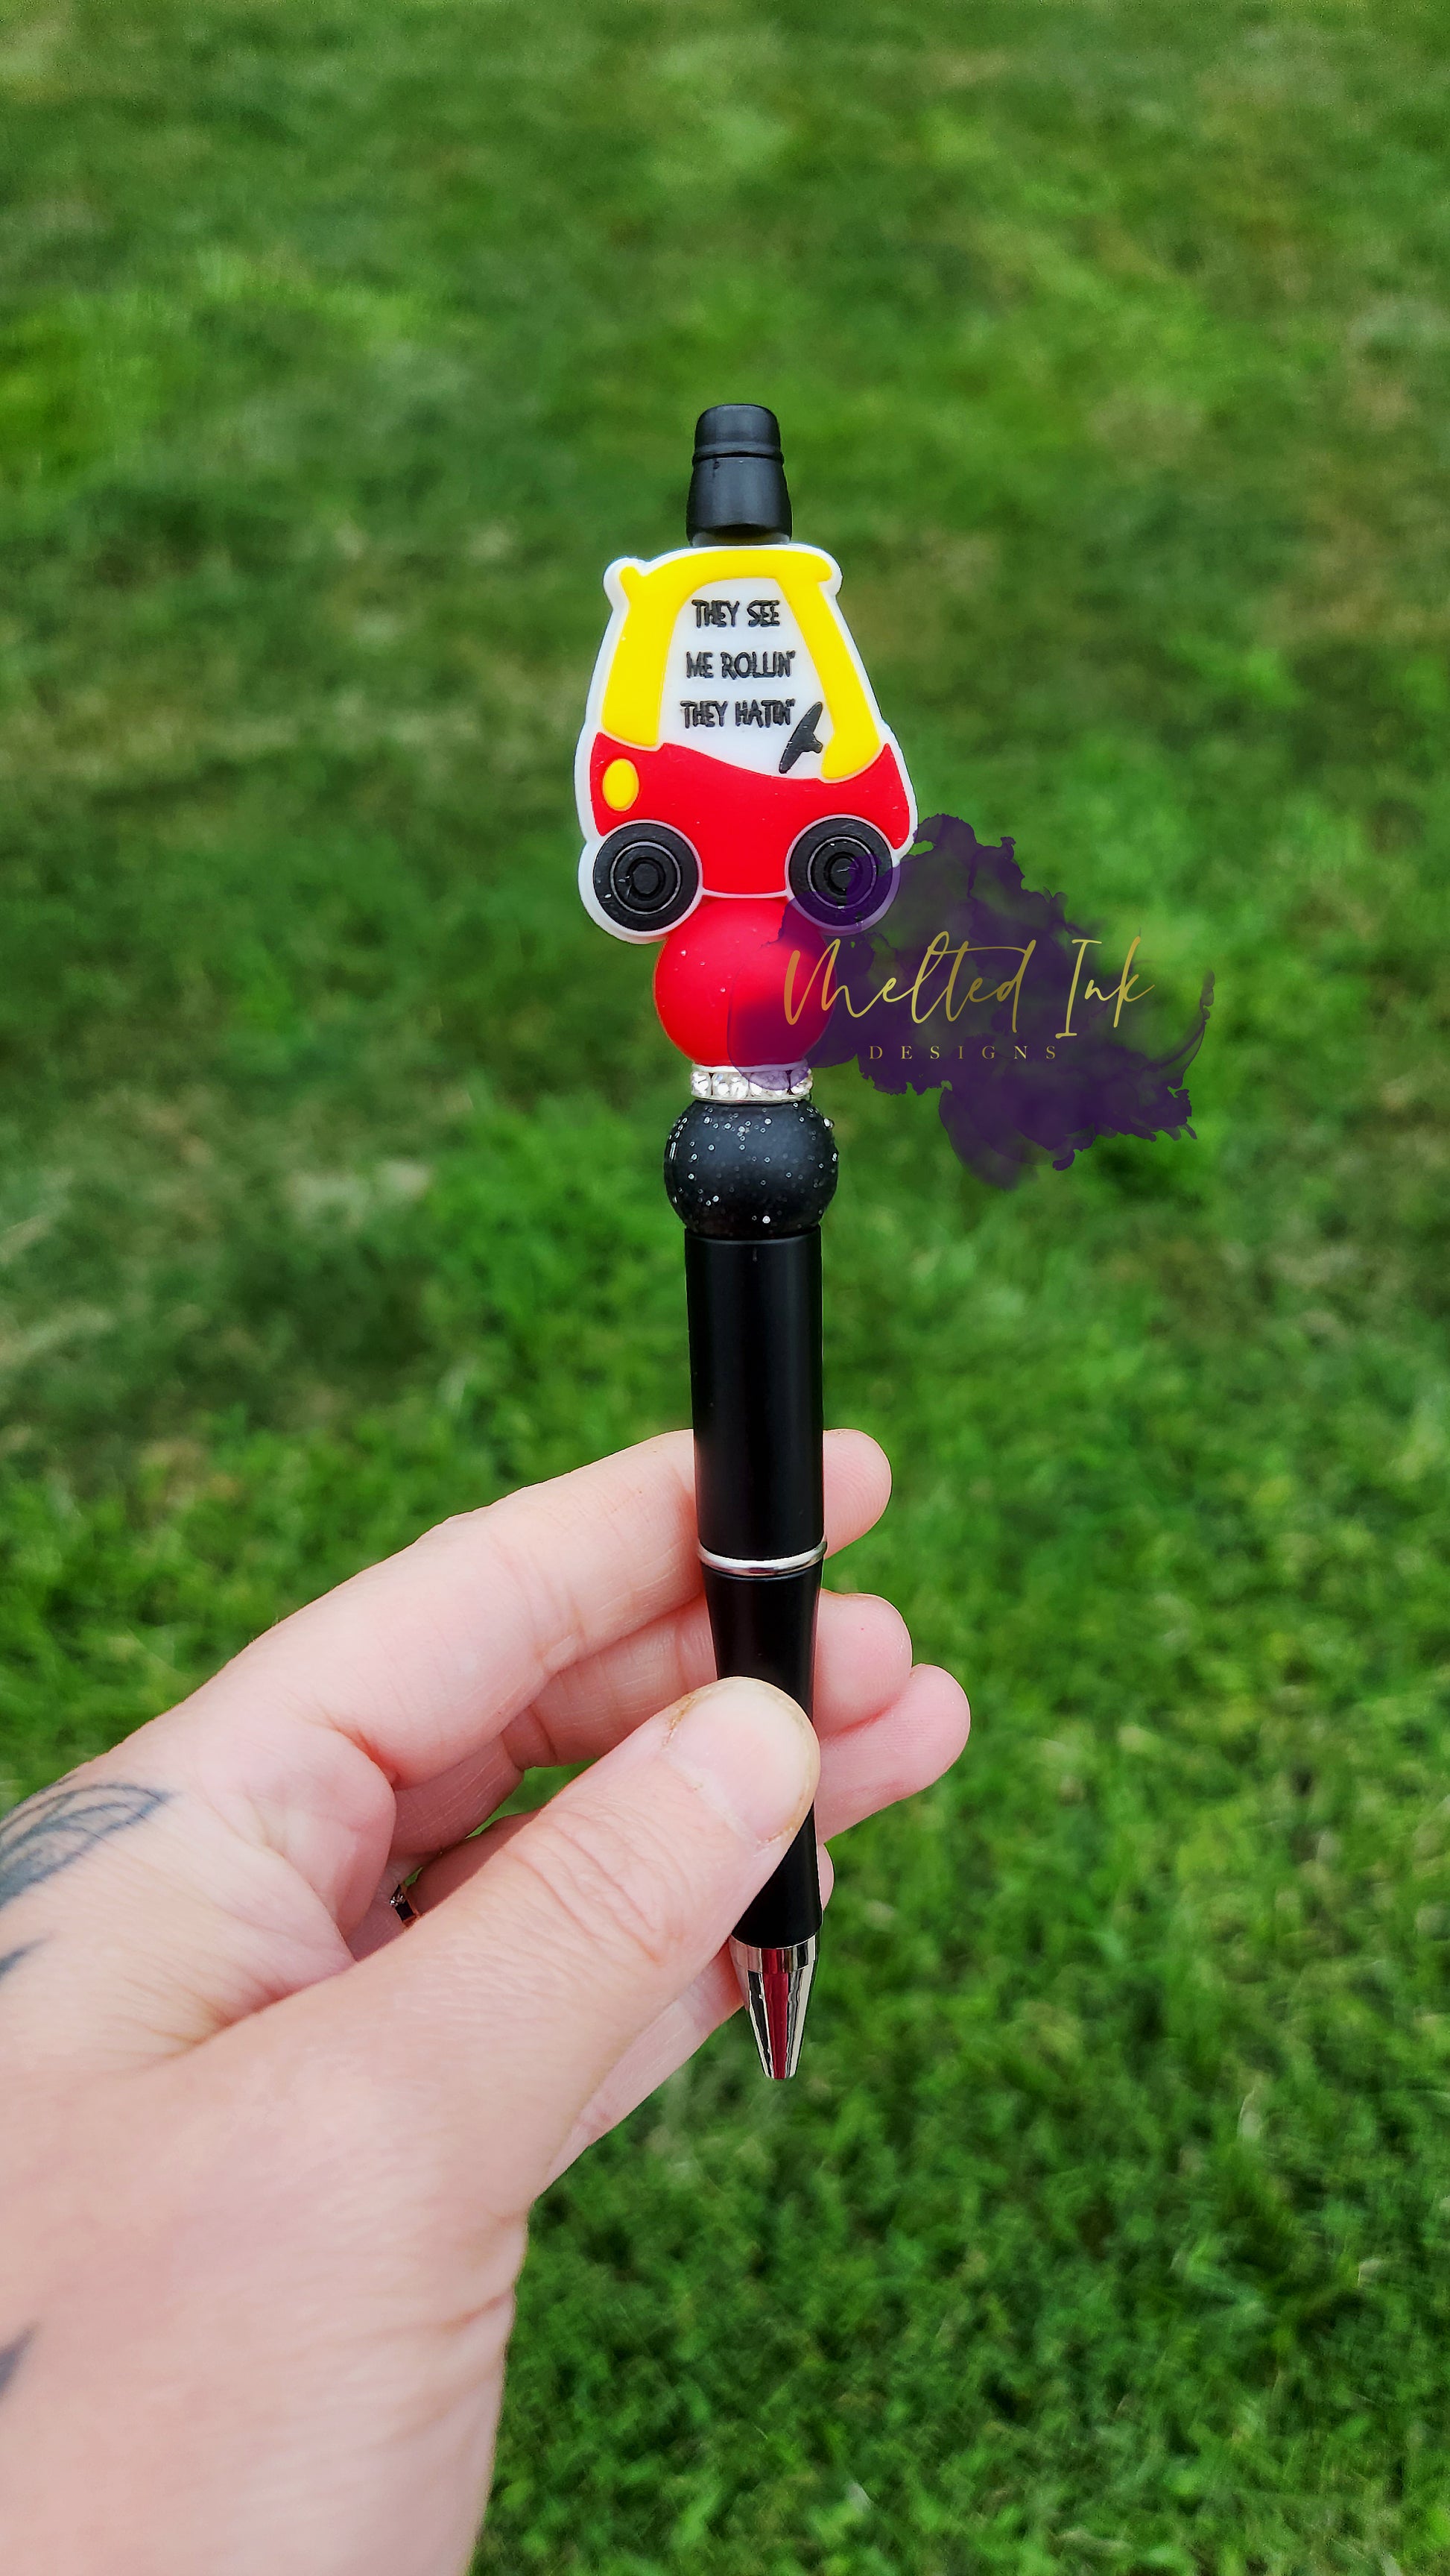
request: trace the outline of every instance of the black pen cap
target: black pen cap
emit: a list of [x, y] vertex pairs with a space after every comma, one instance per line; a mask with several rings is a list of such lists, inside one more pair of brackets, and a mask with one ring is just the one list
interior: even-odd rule
[[777, 418], [767, 407], [751, 404], [723, 404], [705, 410], [697, 423], [686, 517], [687, 536], [691, 542], [762, 541], [792, 536], [792, 518]]

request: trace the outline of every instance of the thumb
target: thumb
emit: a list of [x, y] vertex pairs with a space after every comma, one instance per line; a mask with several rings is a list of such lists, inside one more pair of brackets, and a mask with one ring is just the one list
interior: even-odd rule
[[331, 1987], [331, 1999], [366, 2020], [359, 2034], [372, 2067], [413, 2097], [413, 2113], [446, 2122], [458, 2140], [474, 2207], [480, 2192], [497, 2217], [520, 2215], [545, 2182], [578, 2116], [624, 2050], [689, 1986], [721, 1946], [802, 1822], [814, 1795], [820, 1756], [814, 1731], [796, 1703], [766, 1683], [731, 1678], [702, 1689], [647, 1722], [542, 1808], [475, 1876], [398, 1940]]

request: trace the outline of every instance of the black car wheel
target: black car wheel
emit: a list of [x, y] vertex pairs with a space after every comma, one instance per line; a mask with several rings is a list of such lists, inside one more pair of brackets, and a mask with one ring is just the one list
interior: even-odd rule
[[701, 890], [700, 862], [692, 844], [679, 832], [665, 824], [632, 822], [615, 828], [601, 843], [593, 861], [592, 880], [596, 904], [611, 924], [636, 938], [663, 936], [692, 911]]
[[890, 846], [879, 829], [859, 817], [825, 817], [808, 826], [793, 843], [787, 862], [787, 882], [792, 899], [817, 926], [839, 931], [858, 928], [880, 917], [890, 901], [896, 885]]

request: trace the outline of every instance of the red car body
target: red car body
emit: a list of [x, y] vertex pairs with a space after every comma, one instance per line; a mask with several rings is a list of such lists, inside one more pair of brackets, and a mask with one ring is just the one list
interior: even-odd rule
[[[665, 823], [688, 838], [699, 857], [706, 896], [783, 896], [787, 890], [786, 860], [792, 846], [806, 826], [828, 817], [853, 816], [873, 825], [897, 851], [911, 832], [912, 805], [895, 746], [888, 740], [870, 765], [845, 781], [796, 778], [752, 770], [684, 745], [665, 743], [650, 751], [598, 732], [589, 748], [589, 793], [595, 828], [602, 837], [628, 821]], [[624, 811], [604, 801], [602, 775], [616, 761], [631, 763], [639, 777], [638, 795]]]

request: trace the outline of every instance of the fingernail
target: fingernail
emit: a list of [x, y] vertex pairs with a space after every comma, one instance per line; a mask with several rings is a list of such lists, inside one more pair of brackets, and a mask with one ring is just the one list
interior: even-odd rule
[[664, 1755], [745, 1838], [764, 1845], [794, 1831], [810, 1805], [820, 1764], [816, 1735], [800, 1709], [785, 1694], [765, 1683], [733, 1679], [712, 1684], [684, 1701], [665, 1742]]

